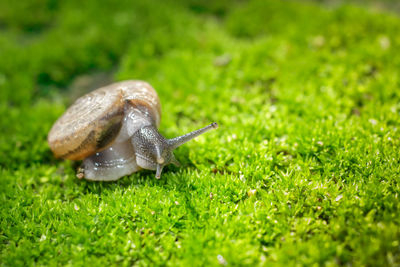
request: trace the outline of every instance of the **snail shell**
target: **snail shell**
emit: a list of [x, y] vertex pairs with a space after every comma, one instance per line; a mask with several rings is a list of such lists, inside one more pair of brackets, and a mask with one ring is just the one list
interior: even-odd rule
[[[155, 125], [159, 126], [161, 115], [161, 108], [159, 99], [156, 92], [148, 83], [141, 81], [123, 81], [100, 88], [90, 93], [79, 98], [54, 124], [48, 136], [48, 142], [52, 151], [56, 157], [74, 160], [81, 160], [92, 154], [103, 149], [113, 141], [118, 134], [123, 123], [125, 103], [128, 102], [134, 106], [144, 106], [149, 113], [149, 118], [154, 121]], [[138, 124], [138, 128], [142, 126]]]
[[56, 157], [73, 160], [83, 160], [83, 166], [78, 176], [91, 180], [114, 180], [142, 169], [158, 170], [155, 177], [159, 178], [163, 167], [169, 163], [178, 164], [172, 152], [173, 149], [204, 132], [217, 127], [216, 123], [180, 137], [166, 140], [158, 131], [161, 117], [161, 107], [159, 98], [156, 92], [147, 82], [134, 80], [119, 82], [100, 88], [80, 98], [55, 122], [48, 135], [48, 144]]

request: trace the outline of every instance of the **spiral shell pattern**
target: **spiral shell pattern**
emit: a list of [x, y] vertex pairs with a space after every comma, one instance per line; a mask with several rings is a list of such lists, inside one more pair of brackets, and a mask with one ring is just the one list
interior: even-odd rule
[[159, 99], [155, 90], [147, 83], [143, 81], [131, 80], [111, 84], [93, 91], [77, 99], [73, 105], [67, 109], [63, 115], [56, 121], [49, 133], [48, 138], [49, 145], [56, 157], [74, 160], [81, 160], [103, 149], [112, 143], [118, 134], [121, 127], [124, 116], [125, 105], [139, 105], [146, 108], [151, 117], [154, 124], [158, 127], [160, 122], [161, 114], [161, 108]]

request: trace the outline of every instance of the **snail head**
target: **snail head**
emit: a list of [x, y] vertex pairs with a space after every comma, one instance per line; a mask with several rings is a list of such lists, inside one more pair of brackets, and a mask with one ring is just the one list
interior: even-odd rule
[[200, 129], [178, 137], [170, 139], [167, 139], [162, 136], [155, 127], [151, 125], [142, 127], [132, 135], [131, 142], [133, 144], [135, 152], [137, 164], [143, 169], [156, 170], [156, 179], [160, 178], [163, 167], [171, 163], [177, 166], [180, 166], [173, 153], [174, 149], [200, 135], [212, 129], [218, 128], [218, 123], [213, 123]]

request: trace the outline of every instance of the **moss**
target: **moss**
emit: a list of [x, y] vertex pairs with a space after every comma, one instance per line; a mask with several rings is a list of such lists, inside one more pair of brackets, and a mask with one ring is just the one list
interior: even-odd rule
[[[398, 148], [400, 144], [399, 40], [400, 20], [394, 13], [355, 5], [252, 0], [229, 3], [223, 1], [210, 6], [200, 1], [177, 2], [149, 1], [140, 3], [102, 1], [70, 1], [52, 6], [51, 1], [40, 1], [35, 7], [43, 17], [31, 20], [13, 6], [1, 14], [2, 26], [0, 38], [0, 200], [0, 262], [4, 265], [84, 265], [88, 264], [139, 265], [348, 265], [399, 265], [399, 185], [400, 169]], [[141, 171], [112, 183], [82, 181], [75, 177], [76, 163], [54, 159], [47, 145], [46, 136], [52, 124], [67, 106], [69, 89], [75, 77], [97, 72], [113, 72], [114, 80], [141, 79], [148, 81], [157, 89], [164, 107], [160, 130], [167, 137], [173, 137], [217, 120], [221, 127], [177, 149], [176, 156], [183, 166], [179, 168], [170, 166], [165, 169], [161, 180], [156, 180], [152, 171]], [[40, 30], [32, 31], [32, 25], [40, 25]]]

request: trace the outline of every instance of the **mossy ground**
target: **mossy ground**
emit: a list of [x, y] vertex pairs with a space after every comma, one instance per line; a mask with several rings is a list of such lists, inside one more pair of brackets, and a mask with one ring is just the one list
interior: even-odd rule
[[[0, 1], [0, 89], [0, 263], [5, 266], [24, 265], [184, 265], [371, 265], [400, 265], [400, 167], [399, 163], [400, 129], [400, 19], [393, 10], [372, 8], [378, 6], [396, 6], [396, 1], [369, 2], [368, 6], [350, 5], [339, 2], [223, 1], [206, 3], [201, 1], [70, 1]], [[82, 88], [104, 83], [108, 80], [141, 79], [148, 81], [158, 90], [163, 106], [161, 132], [167, 137], [174, 137], [217, 120], [221, 127], [181, 147], [175, 153], [183, 167], [166, 167], [161, 180], [154, 179], [154, 172], [143, 171], [111, 183], [89, 182], [75, 178], [76, 164], [54, 159], [46, 142], [46, 135], [52, 124], [77, 95], [83, 94]]]

